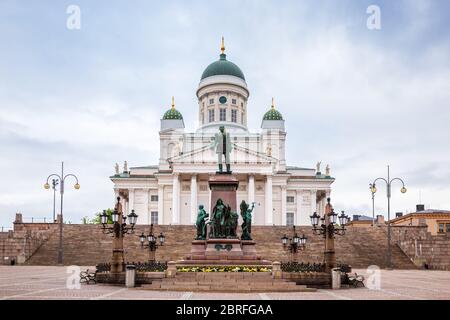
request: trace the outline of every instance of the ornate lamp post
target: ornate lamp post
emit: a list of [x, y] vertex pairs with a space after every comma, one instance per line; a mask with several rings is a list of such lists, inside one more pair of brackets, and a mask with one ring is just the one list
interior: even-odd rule
[[[325, 207], [325, 214], [322, 218], [315, 212], [310, 216], [314, 234], [323, 236], [325, 240], [325, 252], [324, 250], [325, 270], [327, 272], [331, 272], [331, 269], [335, 267], [336, 263], [334, 245], [334, 235], [344, 235], [346, 231], [345, 226], [351, 219], [342, 211], [340, 216], [334, 212], [334, 208], [332, 206], [330, 202], [330, 198], [327, 199], [327, 204]], [[339, 219], [340, 228], [337, 225], [337, 219]]]
[[[102, 230], [104, 234], [113, 234], [113, 251], [111, 267], [111, 273], [116, 273], [123, 272], [124, 257], [123, 240], [125, 234], [130, 233], [134, 233], [134, 229], [137, 219], [138, 215], [132, 210], [130, 214], [127, 216], [123, 213], [122, 206], [120, 202], [120, 197], [117, 197], [117, 202], [114, 210], [112, 214], [113, 225], [108, 227], [107, 223], [108, 219], [107, 214], [105, 209], [101, 215]], [[128, 219], [128, 225], [127, 222], [127, 217]]]
[[[153, 229], [153, 224], [151, 224], [150, 231], [148, 235], [145, 235], [143, 231], [141, 235], [140, 236], [140, 240], [142, 249], [143, 248], [148, 248], [149, 252], [149, 262], [155, 262], [155, 253], [158, 247], [163, 245], [165, 241], [165, 237], [162, 231], [158, 237], [154, 236]], [[147, 240], [148, 244], [143, 244]], [[159, 240], [159, 245], [157, 244], [157, 240]]]
[[283, 248], [291, 253], [293, 261], [297, 261], [297, 254], [299, 250], [305, 250], [306, 246], [307, 237], [303, 234], [302, 237], [299, 237], [296, 231], [295, 226], [293, 226], [293, 234], [292, 238], [288, 238], [286, 234], [281, 238]]
[[58, 264], [63, 264], [63, 204], [64, 192], [65, 180], [69, 177], [73, 177], [76, 181], [74, 187], [76, 190], [80, 189], [80, 185], [77, 177], [73, 174], [68, 174], [64, 175], [64, 162], [62, 162], [61, 167], [61, 175], [54, 173], [48, 176], [45, 184], [43, 185], [46, 190], [50, 189], [49, 179], [54, 175], [60, 182], [60, 217], [59, 232], [60, 232], [59, 236], [58, 259]]
[[388, 223], [387, 227], [388, 231], [387, 250], [387, 268], [390, 269], [392, 268], [391, 253], [391, 234], [390, 209], [391, 187], [392, 183], [396, 180], [400, 181], [402, 184], [402, 188], [400, 189], [401, 193], [406, 193], [407, 191], [405, 184], [403, 180], [399, 178], [390, 178], [390, 168], [391, 167], [387, 166], [387, 179], [380, 177], [374, 180], [372, 184], [371, 185], [371, 191], [373, 195], [377, 192], [376, 183], [379, 179], [385, 182], [387, 187], [387, 191], [388, 213]]

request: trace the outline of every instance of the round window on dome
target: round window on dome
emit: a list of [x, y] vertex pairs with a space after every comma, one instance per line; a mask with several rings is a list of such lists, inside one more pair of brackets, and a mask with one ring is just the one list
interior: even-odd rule
[[225, 96], [221, 96], [219, 99], [219, 101], [221, 104], [225, 104], [227, 102], [227, 98]]

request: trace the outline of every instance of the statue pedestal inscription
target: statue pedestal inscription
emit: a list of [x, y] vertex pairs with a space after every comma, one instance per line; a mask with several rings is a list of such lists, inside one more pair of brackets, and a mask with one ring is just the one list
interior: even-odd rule
[[212, 212], [216, 204], [218, 199], [222, 199], [223, 203], [229, 205], [232, 212], [237, 212], [237, 197], [236, 192], [239, 185], [239, 181], [233, 175], [227, 174], [217, 174], [210, 177], [209, 181], [209, 185], [211, 192], [211, 205], [210, 212]]

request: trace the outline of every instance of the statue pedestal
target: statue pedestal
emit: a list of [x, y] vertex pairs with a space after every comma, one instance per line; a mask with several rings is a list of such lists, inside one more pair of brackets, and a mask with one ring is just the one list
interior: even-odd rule
[[256, 247], [256, 243], [250, 240], [230, 239], [210, 239], [206, 240], [196, 240], [192, 241], [191, 254], [182, 262], [191, 265], [214, 264], [218, 265], [223, 264], [231, 265], [254, 264], [266, 264], [266, 261], [257, 256]]
[[211, 192], [211, 205], [210, 212], [212, 212], [214, 207], [216, 203], [219, 198], [223, 200], [223, 203], [230, 206], [232, 212], [238, 212], [237, 207], [237, 197], [236, 193], [239, 183], [238, 179], [233, 176], [234, 175], [223, 173], [219, 173], [215, 175], [210, 177], [208, 182]]

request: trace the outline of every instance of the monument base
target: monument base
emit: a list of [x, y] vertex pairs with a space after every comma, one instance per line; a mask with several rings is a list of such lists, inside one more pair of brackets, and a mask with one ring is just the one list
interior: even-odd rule
[[177, 261], [177, 265], [271, 265], [271, 261], [263, 260], [257, 255], [255, 242], [250, 240], [230, 239], [209, 239], [207, 240], [196, 240], [192, 241], [191, 253], [183, 260]]

